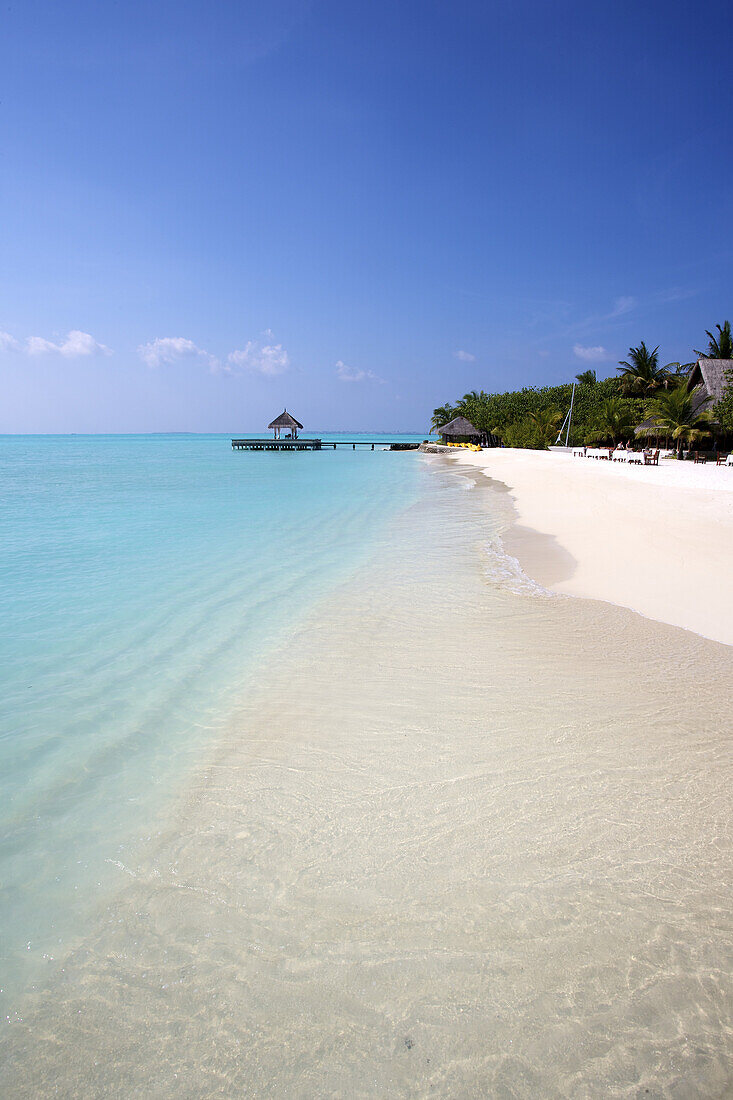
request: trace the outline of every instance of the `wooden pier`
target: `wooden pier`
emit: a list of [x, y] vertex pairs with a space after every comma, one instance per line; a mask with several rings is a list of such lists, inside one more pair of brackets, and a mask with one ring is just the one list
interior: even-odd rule
[[[359, 447], [365, 447], [375, 451], [375, 443], [371, 441], [324, 441], [320, 439], [296, 438], [277, 439], [269, 438], [240, 438], [232, 440], [232, 448], [236, 450], [271, 451], [309, 451], [345, 447], [355, 450]], [[396, 442], [389, 444], [389, 449], [395, 451], [416, 450], [420, 447], [418, 443]]]
[[[355, 451], [359, 447], [367, 447], [374, 451], [375, 443], [369, 440], [323, 440], [319, 438], [298, 437], [298, 430], [302, 430], [303, 425], [286, 409], [267, 426], [273, 431], [273, 438], [249, 437], [234, 438], [231, 442], [232, 449], [243, 451], [318, 451], [329, 448], [348, 447]], [[420, 444], [411, 442], [395, 442], [388, 445], [390, 450], [416, 450]]]
[[238, 450], [273, 451], [295, 451], [320, 450], [322, 446], [321, 440], [300, 438], [291, 439], [255, 438], [232, 439], [232, 448]]
[[[359, 447], [368, 447], [373, 451], [376, 444], [367, 439], [306, 439], [298, 438], [298, 429], [303, 430], [303, 424], [284, 408], [280, 415], [267, 425], [273, 432], [273, 439], [265, 439], [244, 436], [240, 439], [231, 439], [231, 451], [324, 451], [331, 447], [335, 450], [339, 447], [350, 447], [353, 452]], [[394, 442], [386, 445], [392, 451], [416, 451], [420, 443], [402, 443]], [[283, 431], [288, 432], [283, 438]]]

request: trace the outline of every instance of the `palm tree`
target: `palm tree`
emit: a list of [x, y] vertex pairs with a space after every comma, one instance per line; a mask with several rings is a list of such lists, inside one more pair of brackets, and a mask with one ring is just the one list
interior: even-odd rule
[[657, 391], [668, 383], [669, 375], [667, 367], [660, 367], [658, 361], [658, 346], [651, 352], [642, 341], [638, 347], [630, 347], [629, 352], [630, 361], [620, 361], [618, 369], [621, 373], [620, 383], [622, 392], [628, 395], [634, 394], [649, 395]]
[[575, 376], [578, 383], [582, 385], [595, 385], [597, 381], [596, 371], [592, 369], [588, 369]]
[[689, 363], [672, 362], [668, 364], [665, 369], [668, 373], [668, 380], [671, 385], [676, 385], [687, 380], [691, 369], [695, 366], [695, 362]]
[[465, 407], [471, 404], [488, 400], [488, 395], [483, 390], [479, 392], [474, 390], [464, 394], [458, 403], [458, 407]]
[[619, 397], [615, 396], [606, 399], [602, 402], [596, 418], [596, 428], [588, 437], [590, 442], [603, 442], [610, 441], [616, 444], [622, 440], [630, 438], [634, 431], [638, 419], [634, 411], [633, 405]]
[[562, 412], [555, 407], [548, 407], [529, 413], [529, 418], [535, 426], [535, 435], [537, 442], [545, 448], [554, 442], [562, 419]]
[[456, 410], [448, 403], [433, 410], [431, 422], [431, 431], [437, 431], [442, 427], [448, 423], [454, 418]]
[[649, 402], [646, 410], [655, 426], [642, 429], [642, 433], [646, 435], [664, 434], [673, 438], [680, 450], [685, 443], [691, 443], [711, 433], [712, 421], [710, 413], [706, 411], [698, 412], [699, 398], [702, 387], [698, 386], [691, 393], [683, 386], [678, 386], [670, 390], [659, 394]]
[[718, 335], [716, 339], [709, 330], [705, 330], [709, 340], [708, 352], [695, 351], [696, 356], [704, 358], [727, 359], [733, 359], [733, 338], [730, 321], [726, 320], [723, 325], [717, 324]]

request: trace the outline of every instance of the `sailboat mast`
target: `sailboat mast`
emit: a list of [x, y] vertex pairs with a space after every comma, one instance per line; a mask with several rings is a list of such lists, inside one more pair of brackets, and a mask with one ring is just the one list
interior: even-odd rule
[[569, 435], [570, 429], [572, 421], [572, 416], [576, 384], [574, 381], [572, 389], [570, 409], [569, 411], [566, 435], [565, 446], [568, 447]]

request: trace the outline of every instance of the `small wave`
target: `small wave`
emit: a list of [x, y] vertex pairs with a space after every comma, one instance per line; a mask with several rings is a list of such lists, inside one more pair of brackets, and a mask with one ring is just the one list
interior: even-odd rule
[[476, 480], [462, 475], [457, 475], [459, 486], [463, 491], [470, 491], [475, 489], [476, 485]]
[[488, 579], [499, 586], [516, 594], [548, 598], [554, 598], [558, 595], [552, 592], [530, 577], [524, 570], [519, 561], [506, 550], [500, 536], [497, 535], [484, 544], [485, 562], [485, 573]]
[[114, 866], [124, 873], [134, 878], [137, 878], [136, 872], [127, 867], [120, 861], [110, 858], [106, 858], [104, 862]]

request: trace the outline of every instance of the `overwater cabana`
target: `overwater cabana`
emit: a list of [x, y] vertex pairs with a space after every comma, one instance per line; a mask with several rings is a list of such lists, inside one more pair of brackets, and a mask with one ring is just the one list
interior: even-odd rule
[[274, 431], [274, 437], [277, 441], [282, 438], [281, 433], [284, 430], [290, 432], [283, 438], [296, 440], [299, 437], [297, 435], [298, 429], [303, 430], [303, 425], [294, 418], [291, 414], [285, 410], [267, 426]]
[[303, 425], [285, 409], [282, 413], [269, 424], [268, 428], [273, 431], [273, 438], [241, 438], [232, 440], [232, 448], [236, 450], [263, 451], [305, 451], [322, 450], [322, 440], [315, 438], [298, 438], [298, 431], [303, 429]]

